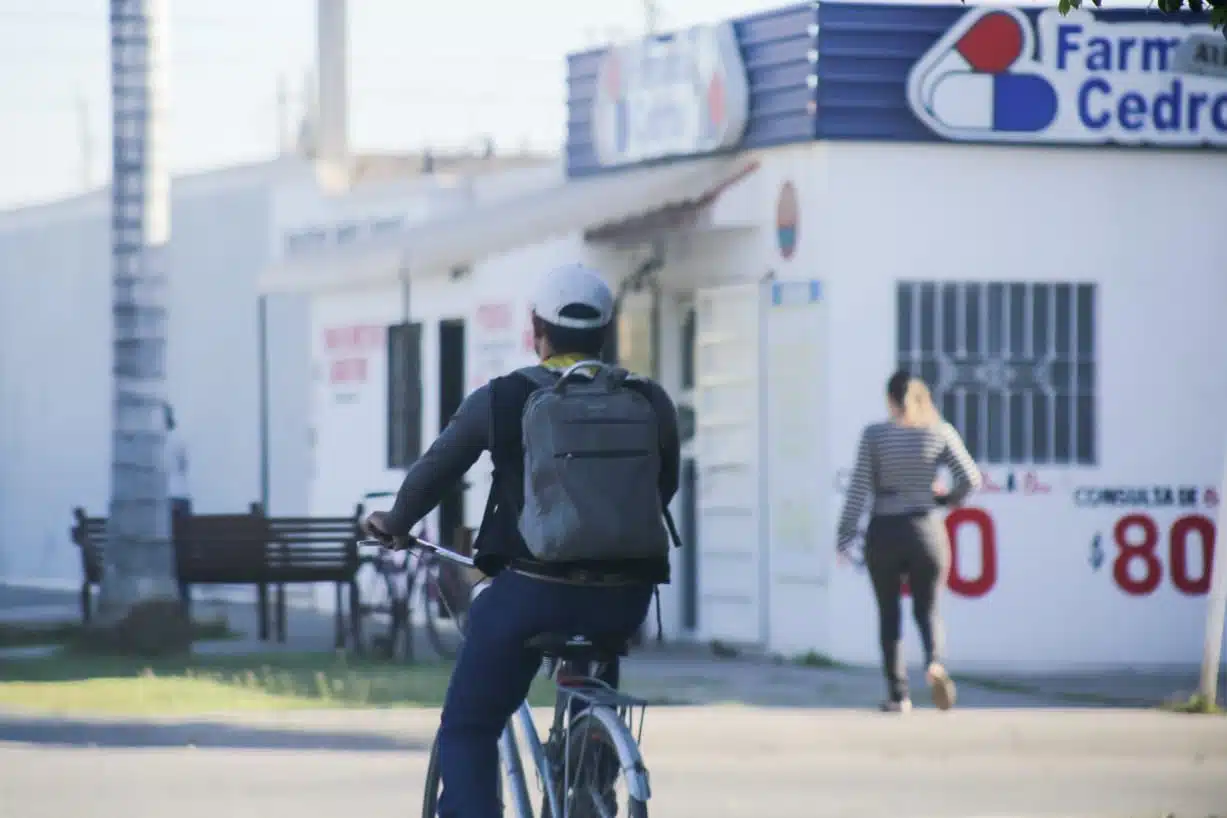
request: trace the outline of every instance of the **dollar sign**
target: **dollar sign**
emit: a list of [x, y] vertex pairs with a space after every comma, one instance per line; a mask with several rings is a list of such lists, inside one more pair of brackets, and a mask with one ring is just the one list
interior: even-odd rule
[[1105, 555], [1103, 547], [1101, 534], [1096, 533], [1092, 541], [1089, 560], [1092, 569], [1097, 572], [1101, 567], [1105, 559]]

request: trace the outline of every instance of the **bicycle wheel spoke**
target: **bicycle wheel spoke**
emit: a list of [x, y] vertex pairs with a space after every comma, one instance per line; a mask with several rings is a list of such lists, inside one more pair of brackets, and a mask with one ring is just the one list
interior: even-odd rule
[[646, 804], [634, 800], [630, 795], [628, 784], [622, 772], [616, 746], [600, 722], [581, 716], [573, 726], [569, 744], [567, 773], [569, 782], [567, 792], [563, 793], [563, 799], [567, 806], [567, 814], [576, 818], [612, 818], [622, 815], [638, 818], [646, 815]]

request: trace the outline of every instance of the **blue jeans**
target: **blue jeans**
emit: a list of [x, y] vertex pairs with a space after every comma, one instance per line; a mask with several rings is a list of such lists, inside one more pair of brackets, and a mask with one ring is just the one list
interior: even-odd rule
[[438, 737], [438, 755], [443, 788], [439, 803], [439, 818], [502, 818], [498, 795], [499, 777], [498, 739], [507, 722], [525, 698], [542, 659], [541, 653], [524, 648], [525, 641], [542, 632], [580, 633], [628, 638], [636, 632], [649, 611], [653, 590], [651, 585], [579, 586], [531, 578], [508, 570], [500, 573], [472, 604], [465, 639], [446, 696]]

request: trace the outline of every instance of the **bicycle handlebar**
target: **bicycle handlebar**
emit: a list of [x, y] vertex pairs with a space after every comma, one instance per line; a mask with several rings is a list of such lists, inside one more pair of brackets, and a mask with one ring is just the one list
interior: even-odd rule
[[467, 567], [474, 567], [475, 563], [472, 558], [430, 542], [415, 535], [411, 534], [394, 538], [393, 545], [378, 539], [365, 539], [357, 541], [359, 546], [377, 546], [381, 548], [394, 548], [398, 545], [403, 546], [397, 550], [404, 550], [416, 547], [430, 551], [439, 557], [450, 562]]

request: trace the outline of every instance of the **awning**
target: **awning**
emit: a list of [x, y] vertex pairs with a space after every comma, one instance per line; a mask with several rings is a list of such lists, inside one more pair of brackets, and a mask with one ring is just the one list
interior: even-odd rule
[[708, 201], [757, 166], [753, 159], [715, 157], [701, 160], [616, 173], [565, 183], [413, 226], [404, 232], [359, 246], [329, 250], [307, 258], [290, 259], [269, 268], [260, 277], [259, 285], [262, 292], [319, 291], [384, 284], [408, 274], [442, 272], [476, 263], [486, 257], [578, 231], [591, 231], [665, 208]]

